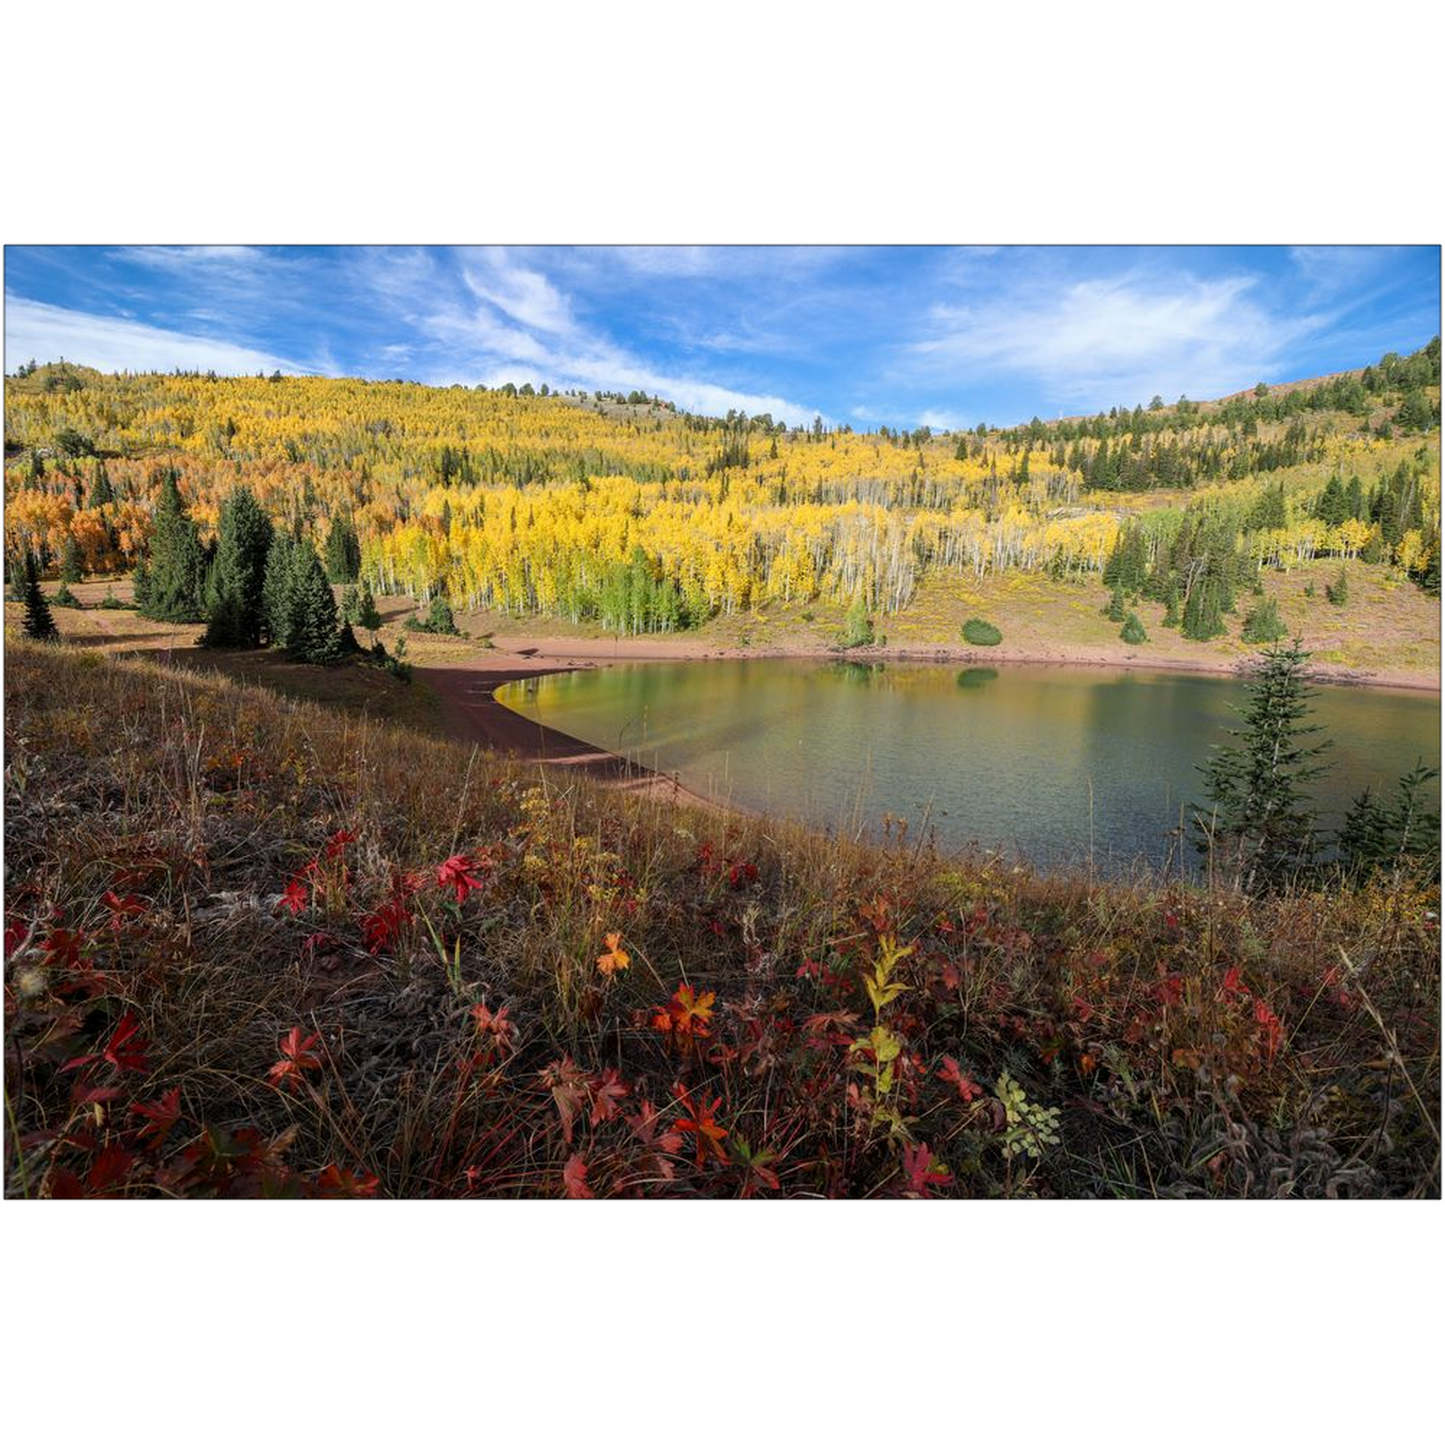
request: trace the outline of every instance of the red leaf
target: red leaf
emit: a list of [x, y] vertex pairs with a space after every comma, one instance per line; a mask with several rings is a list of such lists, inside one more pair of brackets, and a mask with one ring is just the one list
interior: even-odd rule
[[131, 1112], [141, 1115], [147, 1122], [138, 1130], [137, 1138], [152, 1141], [152, 1147], [158, 1147], [180, 1117], [180, 1087], [175, 1087], [163, 1094], [158, 1100], [151, 1102], [139, 1102], [131, 1104]]
[[92, 1193], [100, 1193], [124, 1179], [133, 1165], [134, 1155], [114, 1143], [105, 1147], [95, 1159], [86, 1180], [86, 1189]]
[[587, 1199], [596, 1198], [593, 1192], [587, 1185], [587, 1167], [581, 1155], [574, 1153], [568, 1160], [563, 1170], [563, 1180], [567, 1197], [573, 1199]]

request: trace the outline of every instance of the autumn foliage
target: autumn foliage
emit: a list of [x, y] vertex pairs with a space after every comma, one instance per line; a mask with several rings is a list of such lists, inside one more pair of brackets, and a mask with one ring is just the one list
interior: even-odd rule
[[909, 845], [865, 848], [774, 824], [686, 810], [483, 758], [487, 785], [458, 792], [467, 752], [142, 662], [103, 662], [21, 642], [7, 649], [6, 1191], [30, 1196], [551, 1197], [1373, 1196], [1438, 1194], [1439, 889], [1397, 878], [1356, 890], [1255, 900], [1175, 883], [1089, 884]]

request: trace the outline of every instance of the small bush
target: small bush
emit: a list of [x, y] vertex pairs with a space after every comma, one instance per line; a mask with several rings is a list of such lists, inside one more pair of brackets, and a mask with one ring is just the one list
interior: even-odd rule
[[62, 607], [80, 610], [84, 610], [84, 605], [71, 591], [68, 584], [63, 582], [52, 600], [54, 605]]
[[1342, 567], [1336, 580], [1333, 584], [1326, 584], [1326, 596], [1330, 603], [1338, 607], [1344, 607], [1348, 602], [1349, 595], [1348, 580], [1345, 571]]
[[108, 587], [106, 595], [97, 605], [101, 610], [126, 610], [127, 604], [114, 597], [113, 589]]
[[1258, 605], [1247, 613], [1241, 635], [1244, 642], [1266, 644], [1281, 640], [1287, 635], [1287, 629], [1278, 616], [1276, 602], [1272, 599]]
[[962, 637], [973, 646], [995, 646], [1002, 642], [1002, 633], [995, 625], [981, 619], [971, 617], [962, 627]]
[[1146, 631], [1135, 613], [1130, 612], [1124, 622], [1120, 635], [1121, 639], [1129, 645], [1139, 645], [1147, 643], [1149, 639]]
[[414, 617], [406, 621], [405, 627], [410, 630], [440, 635], [461, 636], [460, 630], [456, 626], [452, 610], [444, 597], [439, 595], [432, 599], [426, 621], [421, 621]]
[[860, 593], [851, 606], [846, 616], [843, 628], [838, 635], [839, 646], [849, 648], [872, 645], [875, 640], [874, 625], [868, 613], [866, 602]]

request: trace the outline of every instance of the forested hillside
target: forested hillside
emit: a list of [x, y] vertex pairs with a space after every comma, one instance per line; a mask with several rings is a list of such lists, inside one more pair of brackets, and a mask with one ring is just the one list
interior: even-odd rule
[[167, 495], [196, 526], [200, 598], [205, 598], [223, 502], [244, 485], [280, 533], [311, 543], [334, 582], [359, 573], [378, 591], [643, 633], [678, 630], [776, 603], [820, 602], [886, 616], [907, 608], [926, 583], [973, 585], [996, 576], [1092, 577], [1115, 592], [1115, 609], [1144, 596], [1165, 608], [1164, 623], [1202, 641], [1248, 623], [1240, 601], [1267, 568], [1282, 573], [1322, 557], [1373, 564], [1437, 591], [1440, 561], [1439, 338], [1418, 353], [1317, 383], [1267, 388], [1213, 403], [1154, 401], [1092, 417], [949, 434], [787, 427], [766, 416], [694, 417], [641, 394], [554, 394], [316, 378], [108, 375], [65, 364], [23, 367], [6, 382], [6, 567], [30, 553], [49, 576], [121, 573], [147, 561]]

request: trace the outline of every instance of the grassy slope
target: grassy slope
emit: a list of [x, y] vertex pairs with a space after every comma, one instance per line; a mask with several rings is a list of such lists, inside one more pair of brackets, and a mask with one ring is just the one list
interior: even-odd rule
[[[11, 642], [6, 653], [7, 1087], [20, 1131], [7, 1125], [7, 1192], [514, 1194], [1399, 1194], [1438, 1193], [1439, 1008], [1438, 892], [1402, 888], [1258, 902], [1183, 888], [1095, 886], [900, 847], [866, 850], [767, 822], [690, 812], [552, 777], [455, 745], [157, 661]], [[684, 984], [717, 997], [706, 1037], [657, 1029], [655, 1017]], [[865, 987], [896, 940], [909, 947], [890, 978], [908, 986], [875, 1014]], [[481, 886], [460, 904], [437, 884], [437, 864], [462, 851]], [[267, 1084], [283, 1035], [298, 1026], [302, 1048], [295, 1093]], [[128, 1013], [147, 1045], [139, 1068], [102, 1057]], [[178, 1117], [158, 1144], [129, 1106], [174, 1097]], [[1009, 1078], [1056, 1117], [1008, 1114]], [[631, 965], [607, 979], [596, 966], [614, 932]], [[277, 906], [289, 880], [300, 882], [303, 913]], [[901, 1052], [880, 1080], [877, 1062], [891, 1039]], [[687, 1130], [701, 1110], [723, 1137]]]

